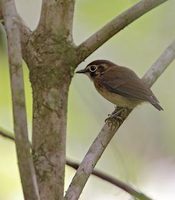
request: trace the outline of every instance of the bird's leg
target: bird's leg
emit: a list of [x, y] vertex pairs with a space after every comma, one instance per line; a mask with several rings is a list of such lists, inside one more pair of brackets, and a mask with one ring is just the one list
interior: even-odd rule
[[121, 120], [123, 119], [122, 116], [126, 114], [128, 110], [128, 108], [126, 107], [122, 107], [116, 106], [115, 110], [110, 114], [108, 115], [109, 117], [105, 120], [111, 119], [109, 118], [113, 118]]
[[109, 114], [107, 119], [104, 121], [108, 123], [108, 127], [109, 126], [113, 129], [117, 128], [116, 127], [121, 125], [124, 120], [125, 116], [126, 116], [129, 109], [126, 107], [121, 107], [117, 106], [113, 112], [111, 113], [113, 114]]

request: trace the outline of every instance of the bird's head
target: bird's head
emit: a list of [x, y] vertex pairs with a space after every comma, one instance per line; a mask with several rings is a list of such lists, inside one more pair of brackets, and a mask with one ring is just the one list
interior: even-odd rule
[[76, 72], [77, 73], [81, 73], [86, 74], [89, 78], [93, 80], [98, 77], [102, 75], [107, 71], [113, 66], [115, 65], [115, 64], [107, 60], [96, 60], [90, 63], [83, 69]]

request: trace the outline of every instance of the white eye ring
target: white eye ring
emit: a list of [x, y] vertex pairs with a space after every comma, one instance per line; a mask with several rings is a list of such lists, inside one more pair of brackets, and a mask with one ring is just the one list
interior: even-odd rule
[[93, 65], [89, 66], [89, 71], [91, 72], [95, 72], [97, 70], [97, 66], [96, 65]]

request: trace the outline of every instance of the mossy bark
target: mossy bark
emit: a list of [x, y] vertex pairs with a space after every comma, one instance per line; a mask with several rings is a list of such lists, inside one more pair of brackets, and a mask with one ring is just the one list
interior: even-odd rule
[[[74, 63], [73, 45], [62, 38], [50, 37], [41, 38], [39, 34], [34, 33], [27, 45], [25, 59], [28, 65], [30, 73], [30, 79], [33, 92], [33, 129], [32, 142], [33, 156], [41, 200], [60, 200], [63, 198], [64, 186], [65, 155], [65, 154], [67, 111], [68, 92], [71, 79], [72, 69], [76, 67], [71, 67]], [[58, 39], [62, 42], [57, 42]]]

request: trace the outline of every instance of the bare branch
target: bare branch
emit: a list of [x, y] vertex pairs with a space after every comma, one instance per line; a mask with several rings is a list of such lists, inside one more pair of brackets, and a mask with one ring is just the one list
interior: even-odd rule
[[[92, 174], [97, 177], [105, 181], [114, 185], [128, 193], [138, 198], [143, 196], [143, 199], [146, 200], [152, 200], [144, 194], [138, 191], [129, 185], [105, 173], [98, 170], [93, 170]], [[14, 142], [15, 139], [13, 134], [10, 132], [2, 128], [0, 128], [0, 134], [1, 136], [9, 139]], [[66, 165], [67, 165], [72, 168], [76, 170], [79, 166], [79, 163], [76, 162], [69, 159], [66, 159]]]
[[72, 30], [73, 20], [74, 8], [75, 0], [61, 0], [57, 1], [53, 0], [47, 1], [49, 0], [43, 0], [42, 3], [42, 7], [40, 20], [39, 25], [38, 27], [44, 29], [45, 31], [49, 31], [52, 33], [50, 34], [55, 34], [63, 37], [68, 38], [72, 40]]
[[151, 87], [158, 78], [164, 71], [174, 59], [175, 57], [175, 39], [164, 51], [161, 55], [150, 68], [145, 74], [143, 78], [143, 79], [147, 85]]
[[[106, 123], [101, 130], [99, 134], [90, 147], [84, 158], [79, 167], [67, 191], [65, 196], [65, 200], [78, 200], [79, 197], [88, 179], [94, 168], [101, 156], [108, 144], [120, 126], [122, 124], [116, 122], [113, 127], [115, 128], [110, 128], [110, 126]], [[124, 116], [123, 120], [126, 119], [129, 113], [127, 113], [127, 116]]]
[[39, 193], [37, 185], [35, 172], [31, 155], [30, 150], [30, 144], [28, 138], [27, 122], [26, 115], [25, 101], [24, 86], [23, 80], [22, 61], [20, 36], [20, 32], [18, 28], [16, 9], [15, 4], [13, 0], [2, 0], [2, 8], [5, 25], [6, 30], [8, 38], [8, 52], [10, 72], [11, 86], [13, 109], [15, 140], [17, 153], [20, 175], [22, 183], [24, 196], [26, 200], [39, 200]]
[[[65, 200], [77, 200], [79, 197], [85, 185], [97, 162], [100, 158], [105, 149], [117, 130], [118, 130], [120, 126], [125, 120], [132, 110], [128, 110], [128, 112], [120, 113], [122, 114], [118, 117], [121, 117], [122, 121], [117, 121], [113, 122], [112, 127], [107, 123], [105, 124], [97, 137], [92, 144], [80, 165], [69, 187], [65, 196]], [[155, 63], [160, 63], [158, 64], [153, 64], [154, 68], [154, 73], [150, 72], [149, 70], [143, 78], [144, 82], [145, 81], [149, 80], [149, 85], [151, 86], [155, 81], [163, 72], [167, 67], [168, 63], [172, 62], [172, 61], [175, 57], [174, 49], [175, 47], [175, 43], [173, 42], [161, 55], [157, 60]], [[165, 62], [165, 58], [167, 59]]]
[[10, 132], [0, 127], [0, 136], [4, 137], [11, 140], [12, 141], [14, 141], [15, 140], [14, 135]]
[[91, 36], [88, 39], [78, 46], [77, 50], [78, 58], [78, 63], [80, 63], [92, 53], [102, 45], [108, 40], [128, 25], [149, 11], [154, 8], [167, 1], [168, 0], [140, 0], [139, 2], [127, 10], [122, 13], [104, 26], [99, 30]]
[[[98, 170], [93, 170], [92, 174], [97, 177], [105, 181], [114, 185], [128, 193], [137, 198], [141, 200], [152, 200], [152, 199], [148, 197], [144, 194], [138, 191], [129, 185], [105, 173]], [[79, 165], [80, 164], [71, 160], [67, 159], [66, 162], [67, 165], [75, 169], [78, 169]]]

